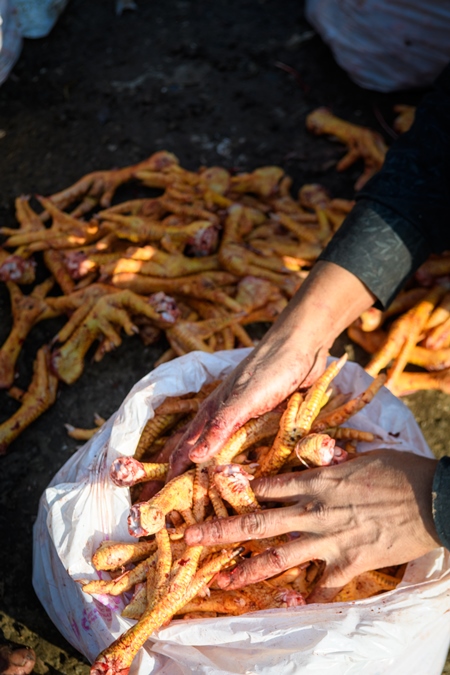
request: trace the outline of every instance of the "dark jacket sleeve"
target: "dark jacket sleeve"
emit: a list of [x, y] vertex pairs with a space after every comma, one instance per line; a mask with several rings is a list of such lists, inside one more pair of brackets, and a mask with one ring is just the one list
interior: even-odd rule
[[438, 536], [443, 546], [450, 550], [450, 457], [443, 457], [439, 462], [434, 476], [432, 492], [432, 500], [433, 516], [434, 522]]
[[386, 307], [413, 273], [431, 253], [439, 253], [450, 248], [450, 64], [438, 79], [433, 90], [425, 96], [417, 110], [415, 120], [410, 130], [397, 139], [387, 154], [383, 167], [357, 195], [357, 204], [324, 251], [319, 259], [333, 262], [349, 270], [364, 282], [377, 298], [381, 307]]

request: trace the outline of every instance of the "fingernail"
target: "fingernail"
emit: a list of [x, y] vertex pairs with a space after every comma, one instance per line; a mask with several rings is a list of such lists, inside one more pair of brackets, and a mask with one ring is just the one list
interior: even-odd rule
[[201, 542], [203, 538], [203, 534], [200, 528], [194, 526], [187, 529], [185, 533], [185, 540], [188, 545], [196, 544]]

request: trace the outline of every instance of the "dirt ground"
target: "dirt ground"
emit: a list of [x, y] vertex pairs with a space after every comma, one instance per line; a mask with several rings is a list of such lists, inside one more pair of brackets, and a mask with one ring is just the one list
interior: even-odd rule
[[[305, 182], [322, 182], [334, 196], [351, 197], [360, 166], [338, 175], [333, 168], [342, 153], [342, 146], [309, 136], [304, 127], [306, 113], [323, 104], [348, 120], [368, 125], [384, 134], [379, 122], [380, 116], [391, 124], [393, 103], [416, 103], [420, 94], [382, 95], [358, 89], [335, 63], [329, 51], [306, 22], [300, 1], [246, 0], [181, 0], [157, 4], [137, 0], [138, 9], [116, 16], [114, 0], [93, 3], [86, 0], [72, 0], [51, 34], [45, 39], [26, 41], [20, 58], [7, 82], [0, 89], [0, 166], [0, 225], [13, 226], [13, 199], [22, 194], [50, 194], [64, 188], [89, 171], [131, 164], [162, 148], [174, 152], [186, 168], [195, 169], [203, 163], [247, 171], [265, 164], [279, 164], [294, 178], [294, 190]], [[167, 345], [144, 348], [138, 338], [128, 338], [116, 352], [97, 364], [90, 363], [73, 387], [60, 386], [57, 404], [31, 426], [11, 447], [8, 455], [1, 458], [0, 485], [0, 639], [29, 644], [40, 657], [35, 672], [87, 675], [87, 662], [59, 633], [38, 601], [31, 584], [32, 554], [32, 530], [40, 496], [54, 474], [77, 448], [77, 442], [67, 437], [63, 423], [91, 427], [94, 411], [106, 418], [115, 411], [133, 384], [149, 371]], [[439, 457], [445, 452], [450, 424], [448, 396], [425, 392], [407, 399], [430, 445]], [[36, 349], [56, 333], [58, 321], [38, 325], [26, 343], [19, 362], [18, 386], [27, 386]], [[9, 301], [3, 286], [0, 290], [0, 341], [7, 336], [10, 325]], [[18, 405], [4, 393], [0, 393], [0, 422], [11, 414]]]

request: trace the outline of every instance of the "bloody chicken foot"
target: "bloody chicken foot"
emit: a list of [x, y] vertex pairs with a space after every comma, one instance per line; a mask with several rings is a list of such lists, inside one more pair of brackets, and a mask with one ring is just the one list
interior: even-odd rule
[[143, 463], [131, 457], [120, 457], [113, 461], [110, 471], [110, 476], [115, 485], [122, 487], [130, 487], [139, 483], [145, 482], [149, 480], [164, 480], [168, 470], [168, 464], [162, 463]]

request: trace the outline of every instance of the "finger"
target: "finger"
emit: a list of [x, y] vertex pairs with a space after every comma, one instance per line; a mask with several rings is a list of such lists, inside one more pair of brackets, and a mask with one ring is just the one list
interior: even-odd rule
[[201, 435], [190, 451], [189, 455], [192, 461], [197, 462], [203, 462], [214, 456], [230, 439], [251, 417], [245, 409], [225, 405], [219, 412], [212, 416], [211, 420], [207, 422]]
[[216, 583], [221, 589], [232, 590], [238, 589], [250, 584], [256, 583], [276, 575], [290, 568], [304, 563], [314, 559], [324, 559], [326, 545], [325, 541], [311, 537], [304, 537], [275, 548], [269, 548], [263, 553], [240, 563], [230, 572], [221, 572], [216, 579]]
[[270, 537], [298, 530], [299, 520], [299, 511], [297, 507], [292, 506], [264, 511], [255, 511], [239, 516], [219, 519], [188, 527], [185, 532], [185, 540], [188, 545], [217, 545]]
[[248, 400], [244, 402], [239, 394], [233, 377], [223, 383], [205, 402], [204, 414], [205, 418], [201, 431], [197, 436], [191, 446], [189, 454], [193, 462], [202, 462], [214, 456], [242, 425], [255, 415]]
[[322, 576], [307, 599], [308, 604], [317, 603], [322, 603], [331, 602], [344, 586], [350, 582], [356, 575], [356, 572], [351, 569], [353, 568], [348, 567], [343, 570], [335, 565], [329, 565], [325, 570]]
[[[318, 469], [309, 469], [306, 471], [289, 473], [266, 477], [257, 478], [252, 481], [252, 490], [259, 501], [280, 501], [284, 502], [293, 501], [297, 502], [303, 497], [302, 501], [313, 499], [317, 492], [317, 485], [315, 485], [315, 481]], [[326, 470], [321, 467], [320, 471]]]

